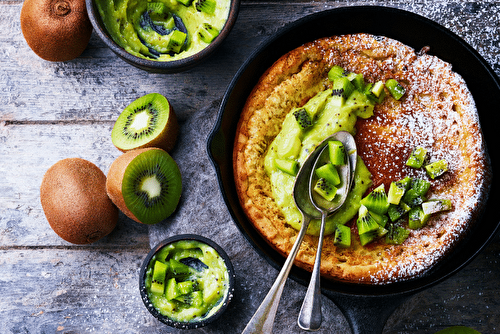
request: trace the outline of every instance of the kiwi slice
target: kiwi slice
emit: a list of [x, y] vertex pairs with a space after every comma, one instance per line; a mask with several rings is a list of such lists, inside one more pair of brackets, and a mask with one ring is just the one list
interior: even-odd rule
[[196, 10], [200, 12], [203, 12], [210, 15], [213, 14], [214, 14], [216, 7], [217, 4], [215, 0], [196, 0], [194, 5], [195, 5]]
[[410, 188], [414, 190], [417, 195], [421, 196], [425, 196], [430, 188], [431, 185], [429, 181], [423, 179], [417, 178], [411, 178]]
[[165, 287], [165, 280], [166, 274], [168, 267], [168, 265], [162, 262], [158, 261], [156, 261], [154, 265], [151, 286], [151, 292], [155, 294], [161, 295], [164, 293]]
[[200, 28], [198, 32], [200, 39], [206, 43], [211, 43], [219, 34], [219, 30], [214, 27], [208, 23], [203, 23]]
[[320, 92], [310, 99], [308, 101], [303, 107], [311, 117], [313, 117], [319, 113], [324, 107], [328, 98], [330, 97], [332, 93], [332, 89], [327, 89], [325, 90]]
[[416, 168], [420, 168], [423, 164], [428, 150], [420, 146], [416, 146], [412, 151], [409, 157], [406, 162], [406, 165], [410, 167]]
[[335, 197], [337, 190], [337, 188], [327, 180], [324, 178], [320, 178], [316, 183], [313, 189], [316, 192], [328, 201], [332, 201]]
[[336, 167], [332, 164], [328, 163], [324, 165], [315, 169], [315, 173], [318, 178], [324, 178], [329, 181], [332, 185], [336, 186], [340, 184], [341, 180], [338, 172]]
[[123, 152], [137, 148], [154, 147], [159, 147], [169, 152], [174, 148], [178, 133], [178, 127], [177, 118], [174, 111], [169, 102], [163, 95], [156, 93], [150, 93], [139, 98], [128, 105], [119, 116], [115, 123], [111, 133], [112, 142], [117, 148]]
[[170, 51], [176, 53], [180, 53], [181, 50], [187, 38], [187, 34], [181, 31], [177, 30], [173, 30], [170, 36], [169, 41], [167, 47]]
[[365, 83], [363, 75], [360, 73], [352, 73], [352, 72], [348, 74], [347, 77], [349, 80], [359, 92], [363, 92], [365, 88]]
[[351, 94], [355, 89], [355, 86], [350, 82], [348, 78], [344, 77], [341, 77], [334, 80], [332, 90], [332, 96], [337, 99], [337, 102], [334, 104], [338, 106], [343, 106], [345, 102], [345, 101]]
[[306, 129], [312, 126], [312, 121], [309, 115], [305, 109], [303, 108], [298, 108], [293, 111], [293, 114], [299, 126], [302, 130]]
[[391, 221], [394, 222], [401, 218], [404, 215], [410, 211], [411, 207], [404, 202], [402, 200], [398, 205], [390, 204], [387, 213], [388, 216]]
[[412, 229], [418, 229], [426, 225], [427, 222], [429, 218], [429, 215], [425, 214], [421, 206], [417, 206], [412, 208], [409, 212], [409, 214], [408, 227]]
[[432, 199], [423, 203], [422, 204], [422, 209], [424, 213], [424, 214], [428, 215], [440, 212], [447, 211], [452, 209], [452, 205], [451, 200], [447, 199]]
[[358, 218], [356, 222], [358, 228], [358, 232], [360, 235], [364, 234], [378, 230], [380, 226], [375, 220], [367, 208], [363, 205], [361, 205], [358, 214]]
[[385, 242], [388, 244], [395, 244], [399, 245], [403, 243], [408, 237], [410, 233], [410, 231], [403, 227], [395, 224], [389, 224], [388, 229], [387, 227], [388, 232], [385, 236]]
[[369, 243], [381, 237], [382, 237], [388, 233], [388, 230], [384, 228], [379, 226], [378, 228], [372, 231], [362, 234], [359, 235], [361, 245], [364, 246]]
[[363, 205], [371, 211], [378, 214], [385, 214], [388, 209], [390, 204], [388, 201], [384, 186], [384, 184], [381, 184], [367, 195], [367, 196], [360, 200], [362, 205]]
[[344, 225], [340, 224], [336, 224], [335, 232], [334, 237], [334, 244], [338, 247], [347, 248], [351, 246], [351, 230], [349, 226]]
[[333, 81], [339, 78], [344, 77], [346, 76], [345, 69], [340, 66], [336, 65], [332, 67], [328, 73], [328, 77], [330, 81]]
[[166, 290], [165, 294], [167, 298], [167, 300], [171, 300], [181, 295], [181, 293], [179, 289], [175, 278], [173, 277], [167, 281]]
[[177, 164], [166, 151], [156, 148], [145, 148], [126, 152], [114, 161], [109, 170], [106, 185], [107, 193], [114, 203], [130, 218], [145, 224], [155, 224], [169, 217], [175, 210], [179, 201], [182, 188], [181, 175]]
[[391, 204], [395, 204], [395, 205], [399, 204], [400, 201], [406, 191], [409, 187], [411, 182], [411, 178], [409, 177], [405, 177], [404, 179], [396, 181], [391, 182], [387, 196], [388, 198], [388, 202]]
[[345, 147], [344, 147], [342, 142], [338, 141], [329, 141], [328, 144], [329, 155], [330, 161], [333, 165], [338, 165], [338, 166], [347, 164], [346, 163], [346, 156]]
[[432, 163], [425, 166], [425, 171], [426, 169], [427, 174], [430, 178], [434, 179], [440, 176], [445, 173], [448, 169], [448, 165], [446, 161], [447, 160], [441, 159], [443, 160], [436, 161]]
[[399, 100], [406, 93], [405, 89], [399, 82], [394, 79], [388, 79], [385, 84], [386, 89], [387, 88], [394, 99]]
[[176, 0], [177, 2], [182, 4], [187, 7], [188, 6], [190, 6], [193, 1], [194, 0]]

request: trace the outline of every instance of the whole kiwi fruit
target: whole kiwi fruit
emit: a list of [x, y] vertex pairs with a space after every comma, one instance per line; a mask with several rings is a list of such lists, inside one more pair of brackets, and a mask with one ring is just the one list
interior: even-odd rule
[[87, 244], [97, 241], [110, 233], [116, 227], [119, 212], [106, 193], [106, 176], [96, 165], [84, 159], [78, 158], [67, 158], [57, 162], [48, 169], [43, 177], [40, 189], [40, 199], [44, 213], [52, 229], [63, 239], [74, 244]]
[[178, 134], [178, 124], [176, 115], [172, 107], [167, 98], [158, 93], [151, 93], [138, 98], [131, 103], [121, 112], [114, 125], [111, 135], [112, 141], [116, 148], [123, 152], [133, 149], [151, 147], [157, 147], [169, 152], [174, 148]]
[[182, 188], [181, 174], [177, 164], [167, 152], [159, 148], [144, 148], [127, 151], [117, 158], [111, 165], [107, 176], [106, 187], [108, 195], [118, 208], [127, 216], [137, 222], [145, 224], [155, 224], [164, 220], [174, 212], [180, 199]]
[[71, 60], [81, 55], [89, 43], [92, 31], [92, 25], [89, 19], [86, 7], [85, 0], [25, 0], [22, 7], [20, 17], [21, 28], [24, 38], [31, 49], [40, 57], [45, 60], [52, 61], [66, 61]]

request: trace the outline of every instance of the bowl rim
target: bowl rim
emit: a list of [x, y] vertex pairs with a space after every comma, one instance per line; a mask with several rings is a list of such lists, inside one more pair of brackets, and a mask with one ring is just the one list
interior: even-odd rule
[[146, 71], [156, 73], [176, 73], [188, 70], [194, 67], [206, 59], [215, 52], [229, 34], [235, 23], [239, 13], [239, 9], [241, 0], [230, 0], [230, 7], [227, 19], [218, 36], [205, 48], [193, 55], [176, 60], [168, 61], [160, 61], [150, 60], [135, 56], [131, 54], [116, 43], [113, 39], [107, 32], [104, 26], [100, 15], [95, 5], [95, 0], [85, 0], [88, 17], [96, 33], [106, 46], [110, 48], [116, 55], [129, 64]]
[[[142, 301], [149, 312], [157, 319], [161, 322], [169, 326], [181, 329], [191, 329], [203, 327], [211, 323], [220, 317], [228, 307], [234, 295], [235, 283], [235, 273], [234, 268], [228, 255], [221, 246], [209, 238], [195, 234], [179, 234], [167, 238], [161, 241], [152, 248], [142, 262], [139, 275], [139, 288]], [[210, 316], [199, 321], [183, 322], [175, 321], [161, 314], [152, 304], [149, 300], [145, 284], [146, 273], [149, 264], [153, 256], [163, 248], [168, 245], [181, 240], [191, 240], [203, 243], [215, 249], [224, 261], [228, 272], [228, 292], [224, 299], [220, 302], [223, 303], [217, 312]]]

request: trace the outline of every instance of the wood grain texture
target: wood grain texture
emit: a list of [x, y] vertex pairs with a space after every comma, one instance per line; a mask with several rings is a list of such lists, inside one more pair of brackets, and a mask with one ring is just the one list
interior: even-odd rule
[[[420, 14], [441, 24], [457, 34], [478, 51], [500, 76], [500, 1], [344, 1], [243, 1], [236, 24], [223, 46], [201, 66], [184, 73], [169, 75], [151, 74], [135, 68], [116, 57], [94, 33], [86, 50], [79, 58], [65, 63], [51, 63], [38, 58], [27, 46], [21, 33], [19, 19], [22, 0], [0, 0], [0, 214], [0, 332], [10, 333], [185, 333], [165, 326], [150, 315], [142, 304], [137, 287], [139, 267], [151, 246], [167, 235], [194, 232], [211, 237], [226, 249], [235, 266], [237, 287], [234, 300], [220, 321], [205, 328], [191, 331], [198, 333], [240, 333], [276, 277], [277, 271], [254, 251], [232, 221], [218, 190], [214, 172], [206, 156], [206, 137], [215, 122], [219, 103], [232, 78], [248, 56], [256, 47], [286, 24], [311, 13], [342, 6], [379, 5], [401, 8]], [[39, 188], [42, 176], [49, 166], [61, 159], [76, 156], [92, 161], [106, 173], [111, 163], [121, 153], [111, 145], [110, 132], [114, 121], [123, 108], [138, 97], [151, 92], [161, 93], [168, 97], [175, 109], [183, 132], [173, 154], [185, 176], [185, 188], [179, 209], [169, 221], [153, 227], [137, 224], [121, 214], [117, 228], [107, 237], [92, 245], [76, 246], [63, 241], [49, 227], [39, 202]], [[500, 277], [500, 236], [470, 264], [448, 280], [416, 295], [401, 305], [388, 321], [384, 333], [432, 333], [451, 325], [466, 325], [485, 333], [500, 332], [498, 284]], [[276, 319], [275, 333], [297, 333], [296, 319], [306, 288], [293, 281], [288, 281]], [[324, 323], [320, 333], [349, 333], [347, 321], [331, 301], [323, 297]], [[188, 164], [199, 163], [199, 172], [193, 173]]]

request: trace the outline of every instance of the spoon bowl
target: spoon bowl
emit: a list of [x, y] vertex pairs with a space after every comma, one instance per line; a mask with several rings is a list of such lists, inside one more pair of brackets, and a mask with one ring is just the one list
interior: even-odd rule
[[[357, 158], [357, 153], [356, 144], [352, 135], [346, 131], [342, 131], [334, 134], [327, 138], [320, 144], [322, 147], [309, 172], [309, 177], [308, 182], [303, 182], [308, 184], [309, 204], [304, 201], [295, 202], [301, 211], [309, 210], [308, 206], [311, 205], [321, 213], [321, 225], [316, 256], [310, 282], [298, 319], [298, 324], [300, 328], [310, 331], [319, 330], [322, 321], [321, 304], [320, 275], [321, 255], [323, 242], [326, 218], [336, 212], [344, 203], [351, 188], [353, 182]], [[330, 162], [329, 153], [328, 142], [333, 140], [342, 142], [347, 157], [345, 165], [337, 166], [339, 173], [341, 182], [338, 188], [336, 195], [332, 201], [328, 201], [312, 189], [318, 177], [314, 171], [319, 167]], [[298, 176], [296, 182], [300, 182]], [[294, 193], [294, 197], [298, 194]]]

